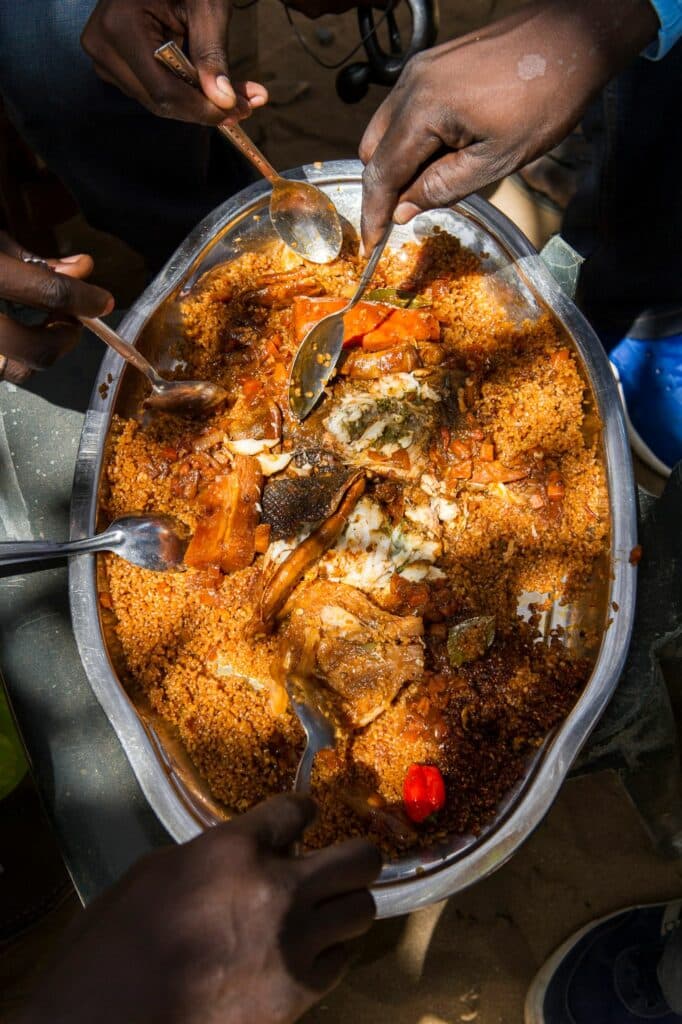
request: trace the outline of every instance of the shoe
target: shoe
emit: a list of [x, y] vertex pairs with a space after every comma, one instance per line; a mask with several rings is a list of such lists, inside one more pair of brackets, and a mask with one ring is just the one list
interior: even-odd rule
[[639, 1024], [644, 1021], [660, 1024], [682, 1024], [682, 1016], [672, 1011], [663, 994], [657, 975], [657, 970], [667, 935], [680, 924], [682, 901], [626, 909], [592, 922], [569, 938], [544, 964], [530, 986], [525, 1002], [525, 1024]]
[[682, 459], [682, 334], [650, 341], [625, 337], [608, 353], [619, 385], [632, 447], [638, 456], [657, 473], [665, 477], [669, 476], [674, 465]]

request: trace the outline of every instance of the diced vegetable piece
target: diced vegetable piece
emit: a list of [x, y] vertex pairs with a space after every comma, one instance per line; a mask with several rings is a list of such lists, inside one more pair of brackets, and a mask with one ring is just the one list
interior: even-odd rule
[[251, 565], [255, 552], [255, 536], [259, 518], [258, 505], [261, 496], [262, 474], [257, 460], [249, 456], [234, 455], [234, 469], [227, 475], [218, 477], [201, 493], [198, 500], [205, 515], [198, 522], [196, 530], [185, 555], [185, 563], [192, 568], [203, 569], [217, 567], [226, 574]]
[[495, 618], [491, 616], [475, 616], [454, 625], [448, 630], [447, 649], [449, 660], [452, 666], [456, 668], [482, 657], [493, 642], [495, 634]]
[[242, 393], [245, 399], [249, 400], [253, 398], [263, 390], [263, 383], [255, 378], [248, 378], [242, 382]]
[[441, 773], [438, 767], [434, 765], [411, 764], [403, 782], [403, 801], [405, 812], [414, 823], [421, 823], [444, 808], [446, 797], [445, 784]]
[[[344, 347], [362, 342], [364, 348], [369, 351], [377, 351], [402, 342], [440, 340], [440, 328], [438, 322], [432, 314], [416, 310], [403, 309], [377, 303], [360, 302], [344, 316]], [[299, 344], [313, 326], [326, 316], [343, 308], [347, 300], [331, 298], [313, 299], [306, 297], [296, 297], [293, 306], [293, 320], [296, 339]]]
[[404, 308], [421, 308], [430, 306], [430, 303], [424, 298], [411, 291], [403, 290], [392, 288], [378, 288], [369, 292], [366, 296], [367, 300]]
[[449, 450], [461, 460], [471, 460], [471, 443], [465, 440], [454, 438], [450, 441]]
[[[342, 309], [346, 303], [346, 299], [327, 298], [313, 299], [305, 297], [297, 297], [293, 304], [293, 321], [296, 340], [300, 344], [310, 329], [325, 317]], [[344, 345], [359, 343], [362, 337], [385, 318], [391, 311], [390, 307], [382, 307], [361, 302], [344, 317]]]
[[489, 462], [493, 462], [495, 458], [495, 453], [494, 444], [490, 442], [484, 442], [481, 444], [479, 456], [482, 461]]
[[376, 351], [393, 346], [398, 343], [412, 341], [437, 341], [440, 337], [440, 326], [433, 314], [422, 311], [407, 309], [393, 309], [376, 327], [363, 335], [362, 340], [362, 346], [364, 351]]
[[256, 553], [265, 553], [269, 545], [271, 529], [270, 525], [266, 523], [261, 523], [255, 528], [254, 539], [254, 548]]
[[550, 501], [559, 501], [563, 499], [565, 495], [565, 485], [563, 479], [558, 471], [551, 471], [548, 477], [547, 486], [547, 496]]

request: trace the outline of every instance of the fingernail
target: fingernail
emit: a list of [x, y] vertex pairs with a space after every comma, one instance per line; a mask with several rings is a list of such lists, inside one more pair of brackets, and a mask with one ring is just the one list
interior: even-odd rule
[[216, 78], [216, 86], [219, 92], [223, 94], [227, 98], [234, 101], [235, 97], [234, 89], [226, 75], [221, 75]]
[[396, 208], [393, 215], [393, 221], [398, 224], [405, 224], [422, 211], [413, 203], [404, 202], [399, 204]]
[[72, 264], [77, 262], [85, 258], [85, 254], [78, 254], [65, 257], [59, 257], [59, 263], [68, 264]]
[[359, 246], [359, 256], [363, 259], [366, 255], [366, 251], [364, 243], [361, 239], [360, 241]]
[[115, 306], [115, 302], [113, 298], [114, 297], [110, 297], [107, 302], [105, 307], [101, 315], [105, 316], [111, 313]]

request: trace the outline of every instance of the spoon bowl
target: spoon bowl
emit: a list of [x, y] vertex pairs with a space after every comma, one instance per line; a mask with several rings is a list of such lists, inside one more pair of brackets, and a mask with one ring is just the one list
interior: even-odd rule
[[104, 537], [112, 544], [108, 549], [130, 563], [155, 572], [177, 571], [182, 569], [184, 556], [188, 545], [188, 538], [182, 526], [172, 517], [160, 514], [152, 514], [143, 516], [128, 515], [115, 520], [99, 537], [100, 542]]
[[275, 230], [285, 244], [308, 261], [318, 264], [329, 264], [338, 257], [342, 246], [342, 229], [338, 214], [332, 202], [324, 192], [307, 182], [289, 180], [278, 175], [273, 184], [269, 207], [270, 217]]
[[13, 564], [58, 559], [69, 555], [107, 551], [114, 552], [130, 563], [155, 572], [181, 571], [183, 567], [183, 561], [188, 542], [185, 529], [181, 523], [169, 516], [158, 514], [143, 515], [128, 515], [113, 521], [107, 529], [93, 537], [75, 541], [62, 542], [42, 541], [16, 541], [0, 543], [0, 567]]
[[168, 380], [162, 377], [137, 349], [126, 341], [100, 318], [80, 317], [81, 323], [138, 370], [146, 376], [151, 385], [151, 393], [145, 401], [146, 407], [174, 414], [196, 415], [209, 412], [226, 401], [228, 397], [227, 391], [217, 383], [205, 381], [187, 380]]

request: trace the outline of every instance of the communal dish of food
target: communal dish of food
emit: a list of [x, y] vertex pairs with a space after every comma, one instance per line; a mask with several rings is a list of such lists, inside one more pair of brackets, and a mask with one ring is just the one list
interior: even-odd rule
[[227, 405], [201, 421], [160, 415], [114, 420], [106, 457], [101, 508], [106, 519], [133, 512], [163, 512], [183, 523], [191, 537], [182, 573], [158, 575], [104, 555], [99, 598], [113, 624], [118, 672], [132, 696], [166, 720], [226, 813], [244, 810], [271, 794], [291, 788], [304, 739], [284, 689], [288, 675], [335, 725], [336, 745], [317, 754], [311, 782], [320, 812], [305, 841], [315, 847], [357, 834], [369, 836], [391, 858], [454, 834], [479, 833], [549, 733], [570, 711], [589, 677], [599, 639], [579, 622], [547, 629], [547, 610], [587, 600], [609, 544], [608, 498], [599, 449], [599, 426], [571, 343], [548, 311], [524, 309], [513, 290], [447, 232], [386, 252], [366, 299], [344, 319], [344, 355], [319, 405], [302, 424], [291, 417], [287, 400], [290, 363], [307, 329], [353, 294], [363, 263], [352, 240], [332, 266], [309, 265], [277, 243], [242, 255], [206, 273], [184, 300], [178, 376], [217, 380], [232, 396]]

